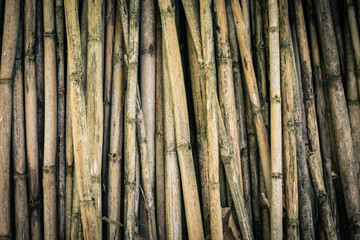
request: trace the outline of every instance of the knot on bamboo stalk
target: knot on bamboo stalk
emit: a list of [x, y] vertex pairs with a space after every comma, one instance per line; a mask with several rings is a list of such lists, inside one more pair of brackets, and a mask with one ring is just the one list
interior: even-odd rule
[[304, 95], [304, 98], [305, 104], [310, 103], [315, 101], [315, 95], [312, 91], [311, 93], [306, 94], [307, 96]]
[[0, 235], [0, 240], [8, 240], [12, 239], [11, 231], [9, 234], [5, 235]]
[[56, 166], [54, 165], [50, 165], [52, 166], [43, 166], [43, 173], [46, 174], [50, 174], [55, 173], [56, 169]]
[[322, 205], [326, 203], [327, 199], [327, 193], [324, 191], [321, 191], [320, 190], [318, 199], [319, 203], [320, 207], [319, 205], [320, 209]]
[[32, 61], [34, 61], [36, 56], [35, 57], [34, 50], [32, 49], [28, 49], [25, 54], [25, 60]]
[[348, 103], [348, 105], [357, 106], [359, 105], [359, 100], [350, 100], [349, 98]]
[[13, 178], [16, 180], [26, 180], [27, 176], [27, 173], [22, 173], [14, 171], [13, 174]]
[[299, 219], [288, 219], [287, 224], [289, 227], [292, 226], [298, 226], [299, 224]]
[[92, 182], [101, 183], [102, 177], [101, 179], [101, 175], [91, 175]]
[[172, 18], [170, 17], [175, 17], [175, 8], [170, 6], [169, 6], [165, 9], [160, 6], [161, 19]]
[[88, 42], [95, 42], [102, 43], [102, 35], [100, 34], [91, 34], [93, 35], [89, 35], [88, 38]]
[[43, 35], [44, 38], [50, 38], [55, 39], [56, 36], [55, 32], [44, 32]]
[[256, 116], [259, 114], [262, 114], [262, 108], [260, 107], [253, 107], [252, 110], [253, 115]]
[[92, 199], [86, 199], [82, 200], [79, 200], [80, 207], [81, 206], [85, 206], [94, 205], [94, 200]]
[[279, 27], [277, 26], [271, 26], [273, 27], [269, 27], [268, 29], [270, 33], [278, 32], [279, 31]]
[[40, 199], [36, 201], [30, 200], [29, 205], [31, 209], [36, 209], [40, 207], [41, 205], [41, 199]]
[[66, 170], [65, 168], [66, 174], [66, 176], [73, 176], [73, 166], [71, 165], [66, 164]]
[[108, 154], [109, 162], [111, 162], [116, 163], [121, 162], [121, 158], [119, 154], [117, 153], [110, 153]]
[[65, 88], [63, 87], [59, 88], [58, 89], [58, 94], [60, 95], [64, 95], [65, 93]]
[[189, 143], [185, 143], [177, 145], [177, 147], [178, 151], [184, 151], [188, 150], [191, 151], [191, 144]]
[[326, 78], [327, 82], [331, 83], [332, 84], [340, 82], [341, 83], [342, 76], [340, 75], [342, 74], [334, 74], [336, 75], [328, 76], [327, 74]]
[[282, 179], [283, 178], [283, 174], [280, 172], [272, 172], [271, 174], [271, 178], [276, 179]]
[[130, 190], [135, 190], [136, 186], [136, 185], [135, 181], [131, 182], [125, 179], [124, 182], [124, 186]]
[[281, 103], [281, 97], [277, 96], [273, 97], [270, 97], [270, 102], [275, 103]]
[[10, 85], [11, 87], [12, 83], [12, 78], [0, 78], [0, 85], [4, 84], [5, 85]]
[[286, 40], [284, 40], [280, 41], [280, 49], [283, 48], [287, 49], [291, 47], [292, 45], [292, 41], [288, 39]]
[[218, 66], [222, 65], [226, 65], [230, 63], [231, 63], [232, 59], [231, 57], [227, 56], [218, 56], [217, 59]]
[[290, 120], [288, 121], [284, 124], [283, 123], [283, 128], [284, 130], [293, 131], [295, 130], [295, 126], [294, 121]]

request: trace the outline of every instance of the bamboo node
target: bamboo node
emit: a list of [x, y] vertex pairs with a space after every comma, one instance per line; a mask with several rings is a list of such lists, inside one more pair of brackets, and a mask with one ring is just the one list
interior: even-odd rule
[[30, 200], [29, 205], [31, 209], [35, 209], [41, 206], [41, 200], [34, 201]]
[[191, 144], [189, 143], [185, 143], [177, 145], [177, 148], [179, 151], [184, 150], [191, 150]]
[[280, 43], [280, 48], [290, 48], [292, 45], [292, 41], [290, 40], [282, 40]]
[[91, 177], [92, 181], [97, 183], [101, 183], [102, 177], [101, 179], [101, 175], [91, 175]]
[[165, 18], [169, 18], [173, 17], [174, 19], [175, 15], [175, 9], [170, 7], [170, 5], [168, 8], [164, 9], [160, 7], [161, 19]]
[[270, 97], [270, 102], [276, 102], [281, 103], [281, 97], [277, 96], [273, 97]]
[[94, 204], [94, 200], [92, 199], [88, 199], [84, 200], [79, 200], [79, 204], [82, 206], [93, 205]]
[[272, 172], [271, 175], [272, 178], [275, 179], [282, 179], [283, 178], [283, 174], [280, 172]]
[[113, 163], [121, 162], [121, 158], [118, 153], [110, 153], [108, 154], [109, 160], [109, 162], [115, 162]]
[[350, 100], [349, 98], [348, 103], [348, 105], [357, 106], [359, 105], [359, 100]]
[[2, 84], [7, 85], [12, 85], [12, 78], [0, 78], [0, 85], [4, 85]]
[[12, 239], [11, 231], [9, 234], [5, 235], [0, 235], [0, 240], [8, 240]]
[[232, 60], [232, 58], [230, 57], [224, 56], [221, 56], [217, 57], [217, 59], [218, 65], [229, 64]]
[[327, 81], [330, 83], [336, 82], [340, 80], [341, 80], [342, 77], [341, 74], [340, 75], [328, 76], [326, 76]]
[[66, 164], [66, 170], [65, 168], [66, 172], [66, 176], [73, 176], [73, 166], [71, 165]]
[[50, 166], [43, 166], [42, 170], [43, 168], [43, 173], [47, 174], [51, 173], [55, 173], [56, 169], [56, 166], [54, 165]]
[[13, 174], [13, 178], [16, 180], [25, 180], [27, 177], [27, 173], [21, 173], [14, 171]]
[[100, 42], [101, 44], [102, 40], [102, 35], [95, 34], [90, 36], [88, 36], [88, 41], [96, 42]]
[[273, 27], [269, 27], [268, 29], [270, 33], [277, 32], [279, 31], [279, 27], [277, 26], [271, 26]]
[[44, 32], [43, 35], [44, 38], [50, 38], [55, 39], [56, 35], [56, 33], [54, 32]]
[[299, 224], [299, 219], [288, 219], [288, 224], [286, 225], [291, 226], [298, 226]]
[[262, 114], [262, 110], [261, 107], [253, 107], [252, 110], [253, 115], [255, 115], [255, 116], [259, 114]]

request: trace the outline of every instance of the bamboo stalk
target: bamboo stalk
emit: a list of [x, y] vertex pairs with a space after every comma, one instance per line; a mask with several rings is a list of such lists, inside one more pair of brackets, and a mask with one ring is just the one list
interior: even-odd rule
[[[107, 216], [111, 219], [120, 222], [121, 198], [121, 164], [123, 148], [123, 113], [124, 91], [124, 82], [123, 75], [124, 77], [123, 62], [123, 40], [120, 16], [120, 10], [117, 6], [116, 11], [115, 25], [114, 46], [114, 51], [112, 55], [112, 85], [111, 89], [112, 93], [111, 100], [111, 110], [110, 127], [109, 131], [110, 135], [110, 139], [108, 161], [108, 172], [107, 177], [108, 181], [107, 210]], [[120, 239], [120, 227], [111, 223], [107, 230], [107, 239]]]
[[54, 15], [55, 11], [54, 1], [44, 0], [43, 3], [44, 31], [44, 70], [45, 82], [44, 87], [45, 99], [44, 140], [44, 152], [43, 175], [43, 194], [44, 216], [44, 239], [57, 239], [57, 213], [56, 194], [57, 190], [56, 185], [56, 167], [57, 125], [57, 80], [56, 61], [55, 26], [55, 19]]
[[176, 150], [176, 142], [173, 109], [171, 102], [171, 94], [168, 69], [166, 66], [166, 56], [163, 50], [163, 85], [164, 125], [164, 140], [165, 162], [165, 192], [166, 234], [167, 239], [171, 240], [174, 239], [182, 239], [182, 209], [181, 188], [180, 173], [177, 153]]
[[268, 141], [268, 137], [263, 116], [261, 109], [258, 89], [253, 65], [252, 60], [251, 54], [249, 46], [250, 44], [247, 40], [244, 27], [242, 11], [238, 2], [234, 0], [231, 0], [231, 4], [234, 16], [235, 23], [237, 36], [239, 44], [241, 58], [245, 77], [246, 87], [251, 99], [251, 104], [252, 110], [254, 114], [254, 119], [256, 130], [260, 155], [261, 162], [265, 178], [266, 190], [267, 195], [269, 198], [271, 194], [270, 179], [270, 153]]
[[[211, 13], [211, 1], [201, 0], [200, 3], [200, 23], [202, 44], [202, 48], [204, 64], [205, 90], [207, 125], [208, 159], [208, 174], [210, 214], [210, 231], [211, 239], [223, 239], [222, 228], [220, 194], [219, 171], [219, 154], [217, 118], [215, 107], [217, 98], [216, 85], [217, 83], [216, 74], [215, 55], [213, 29]], [[232, 130], [236, 130], [236, 116], [232, 115]], [[238, 150], [237, 153], [237, 164], [240, 164], [240, 153]], [[218, 1], [215, 5], [216, 12], [218, 10], [220, 2]], [[234, 97], [233, 98], [232, 106], [234, 111], [235, 106]], [[219, 80], [225, 82], [225, 76], [224, 75], [222, 80], [220, 76]], [[219, 65], [219, 75], [226, 73], [222, 73]], [[222, 2], [224, 12], [225, 10], [225, 3]], [[224, 27], [216, 23], [218, 28]], [[235, 131], [232, 136], [238, 136]], [[233, 146], [238, 142], [236, 138], [235, 143]], [[233, 80], [227, 79], [228, 82]], [[225, 29], [222, 30], [226, 33]], [[210, 238], [207, 235], [206, 238]]]
[[12, 109], [12, 92], [13, 72], [16, 55], [16, 48], [19, 23], [20, 1], [6, 1], [5, 5], [4, 20], [4, 31], [2, 43], [0, 75], [0, 100], [1, 104], [0, 111], [0, 124], [1, 128], [0, 135], [0, 154], [2, 157], [1, 164], [2, 166], [0, 172], [0, 190], [1, 194], [0, 199], [0, 212], [2, 217], [0, 221], [0, 238], [9, 239], [11, 238], [11, 224], [10, 201], [10, 151], [11, 141]]
[[71, 239], [78, 239], [81, 234], [82, 234], [81, 223], [80, 207], [79, 200], [79, 196], [78, 185], [76, 175], [76, 171], [74, 171], [73, 178], [73, 182], [72, 196], [73, 196], [72, 200], [71, 219], [71, 230], [70, 235]]
[[293, 82], [297, 81], [297, 75], [292, 42], [288, 13], [288, 0], [282, 0], [279, 2], [280, 24], [280, 38], [281, 86], [281, 91], [283, 126], [282, 128], [283, 132], [283, 151], [285, 179], [285, 201], [287, 217], [287, 239], [300, 239], [299, 230], [298, 203], [298, 177], [297, 170], [296, 147], [295, 131], [294, 126], [294, 107]]
[[[160, 17], [157, 17], [156, 22], [156, 55], [155, 57], [156, 75], [155, 102], [155, 145], [156, 183], [156, 200], [157, 234], [159, 239], [162, 240], [166, 239], [166, 208], [162, 207], [165, 205], [166, 198], [165, 191], [165, 175], [164, 132], [164, 88], [163, 83], [164, 79], [163, 75], [162, 44], [162, 40], [161, 21]], [[159, 12], [157, 9], [157, 13], [159, 16]], [[181, 200], [181, 194], [180, 197]]]
[[117, 1], [113, 0], [106, 1], [106, 25], [105, 29], [106, 33], [105, 39], [106, 38], [105, 58], [104, 75], [104, 101], [103, 105], [104, 113], [103, 141], [102, 164], [102, 178], [106, 186], [108, 185], [107, 181], [108, 167], [108, 162], [107, 160], [109, 155], [110, 133], [111, 105], [112, 88], [113, 68], [113, 55], [115, 43], [115, 32], [114, 28], [116, 24], [116, 14], [120, 13], [116, 6]]
[[325, 188], [324, 182], [319, 164], [317, 163], [319, 162], [316, 158], [315, 154], [310, 152], [307, 157], [307, 160], [312, 181], [317, 200], [318, 205], [320, 209], [319, 210], [326, 236], [326, 239], [338, 239], [337, 237], [335, 225], [333, 219], [331, 212], [330, 204]]
[[181, 66], [181, 59], [178, 41], [176, 33], [174, 8], [169, 0], [159, 0], [159, 5], [161, 16], [162, 26], [164, 37], [164, 46], [167, 62], [165, 63], [169, 69], [169, 73], [170, 85], [174, 115], [177, 149], [179, 159], [180, 171], [181, 175], [185, 209], [189, 239], [204, 239], [204, 235], [202, 227], [202, 223], [199, 198], [198, 193], [190, 141], [189, 124], [187, 117], [188, 113], [186, 105], [186, 100], [184, 82], [184, 78]]
[[85, 239], [100, 239], [100, 230], [98, 227], [98, 221], [92, 196], [90, 170], [89, 147], [88, 132], [86, 118], [85, 95], [84, 90], [84, 75], [82, 70], [80, 34], [77, 5], [75, 0], [66, 0], [64, 3], [67, 34], [69, 61], [70, 86], [72, 123], [74, 150], [74, 154], [76, 178], [76, 182], [79, 192], [79, 198], [83, 230]]
[[[135, 123], [136, 119], [136, 106], [137, 88], [138, 66], [139, 40], [139, 0], [133, 0], [130, 2], [129, 19], [129, 28], [128, 37], [124, 34], [125, 42], [128, 42], [128, 50], [125, 43], [125, 51], [128, 57], [127, 80], [127, 87], [125, 95], [125, 134], [124, 138], [125, 142], [125, 193], [124, 197], [125, 201], [124, 206], [124, 235], [125, 239], [133, 239], [135, 236], [135, 203], [136, 199], [135, 184], [136, 162], [135, 163], [136, 147], [136, 127]], [[123, 25], [122, 26], [125, 34], [127, 28]]]
[[22, 56], [23, 54], [23, 26], [22, 19], [20, 16], [19, 21], [19, 30], [14, 71], [13, 94], [13, 107], [12, 114], [13, 118], [12, 137], [13, 174], [14, 182], [14, 191], [13, 189], [15, 206], [15, 235], [16, 239], [21, 239], [25, 240], [30, 238], [28, 203], [27, 201], [28, 197], [27, 187], [25, 138], [24, 102], [23, 101], [24, 97], [23, 60]]
[[339, 160], [339, 166], [344, 193], [346, 210], [349, 221], [353, 228], [351, 229], [352, 235], [355, 238], [359, 237], [360, 232], [359, 228], [360, 224], [358, 219], [360, 214], [360, 200], [359, 189], [357, 185], [357, 176], [350, 125], [342, 81], [337, 48], [336, 48], [334, 28], [332, 23], [331, 12], [329, 8], [329, 4], [327, 0], [322, 0], [320, 1], [316, 1], [315, 6], [316, 14], [321, 45], [325, 66], [325, 72], [327, 77], [326, 82], [329, 87], [329, 94], [331, 114], [333, 118], [333, 122], [335, 133], [335, 139], [337, 147], [337, 153]]
[[37, 107], [37, 99], [35, 73], [35, 21], [36, 17], [35, 13], [36, 1], [25, 1], [25, 19], [24, 17], [25, 25], [24, 35], [25, 43], [25, 56], [24, 71], [26, 91], [25, 92], [25, 117], [26, 141], [29, 178], [29, 189], [30, 221], [31, 239], [41, 239], [41, 231], [40, 206], [41, 202], [40, 191], [39, 166], [39, 154], [37, 129], [40, 124], [40, 120], [38, 123], [37, 115], [37, 111], [41, 110], [42, 106]]
[[66, 190], [66, 164], [65, 135], [66, 131], [65, 124], [66, 121], [65, 116], [66, 111], [65, 107], [65, 30], [64, 25], [65, 21], [64, 16], [64, 8], [63, 1], [57, 0], [55, 3], [56, 28], [57, 44], [57, 80], [58, 78], [57, 87], [58, 91], [57, 95], [58, 101], [57, 118], [58, 122], [57, 126], [58, 146], [57, 152], [58, 166], [58, 191], [59, 195], [58, 200], [58, 235], [60, 239], [65, 239], [66, 217], [66, 208], [65, 204]]

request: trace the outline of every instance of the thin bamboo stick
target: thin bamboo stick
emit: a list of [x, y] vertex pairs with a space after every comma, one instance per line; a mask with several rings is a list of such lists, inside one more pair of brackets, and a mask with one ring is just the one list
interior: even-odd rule
[[315, 7], [322, 52], [325, 65], [325, 73], [327, 77], [326, 82], [329, 87], [329, 94], [331, 114], [333, 119], [333, 123], [335, 132], [335, 139], [337, 147], [337, 153], [339, 160], [339, 166], [344, 193], [346, 210], [348, 218], [353, 227], [351, 231], [354, 238], [360, 237], [359, 223], [360, 207], [360, 200], [359, 189], [357, 185], [357, 175], [351, 133], [350, 125], [342, 81], [338, 53], [336, 46], [336, 41], [329, 3], [327, 0], [320, 0], [315, 2]]
[[73, 178], [73, 183], [72, 196], [73, 196], [72, 200], [71, 219], [71, 226], [70, 239], [78, 239], [81, 234], [82, 234], [81, 223], [80, 207], [79, 200], [79, 194], [77, 181], [78, 181], [76, 177], [76, 171], [74, 171]]
[[85, 96], [84, 89], [84, 75], [82, 70], [80, 32], [79, 26], [79, 22], [77, 18], [78, 14], [78, 8], [75, 0], [64, 0], [67, 36], [69, 60], [70, 86], [72, 123], [74, 150], [74, 154], [76, 178], [76, 182], [79, 192], [79, 198], [83, 230], [85, 239], [100, 239], [101, 234], [99, 229], [97, 216], [92, 195], [90, 170], [89, 147], [88, 132], [86, 118]]
[[13, 108], [12, 113], [13, 117], [12, 138], [13, 173], [14, 183], [14, 190], [13, 190], [15, 206], [15, 238], [20, 240], [21, 239], [25, 240], [30, 238], [28, 202], [27, 182], [26, 163], [25, 131], [24, 108], [24, 90], [23, 67], [23, 27], [22, 18], [20, 17], [16, 57], [14, 71], [13, 94]]

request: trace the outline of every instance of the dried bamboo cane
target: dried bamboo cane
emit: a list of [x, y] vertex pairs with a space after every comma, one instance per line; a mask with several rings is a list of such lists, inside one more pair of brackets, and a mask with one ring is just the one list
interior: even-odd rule
[[34, 239], [41, 239], [41, 217], [40, 206], [41, 202], [40, 191], [39, 166], [39, 153], [37, 129], [40, 125], [37, 120], [37, 110], [42, 107], [37, 108], [36, 90], [35, 73], [35, 21], [36, 17], [35, 13], [36, 1], [25, 1], [25, 30], [24, 34], [25, 46], [25, 56], [24, 71], [26, 91], [25, 92], [25, 120], [27, 156], [29, 179], [30, 220], [31, 238]]
[[115, 16], [118, 10], [116, 9], [117, 1], [113, 0], [106, 1], [106, 44], [105, 54], [104, 77], [104, 101], [103, 105], [104, 113], [103, 141], [102, 164], [102, 178], [106, 186], [108, 185], [107, 181], [108, 167], [108, 162], [107, 160], [109, 155], [110, 127], [111, 129], [110, 123], [111, 113], [110, 115], [111, 107], [112, 86], [113, 70], [113, 51], [115, 39], [114, 38], [115, 31], [114, 29], [116, 17]]
[[140, 105], [140, 101], [138, 97], [137, 104], [137, 115], [136, 113], [137, 133], [138, 142], [140, 149], [141, 173], [142, 183], [144, 194], [145, 205], [146, 211], [147, 225], [148, 239], [152, 240], [153, 239], [157, 239], [156, 224], [155, 206], [154, 199], [154, 195], [152, 191], [151, 177], [150, 172], [150, 164], [148, 160], [148, 148], [146, 130], [143, 113]]
[[[163, 71], [162, 48], [162, 41], [161, 20], [159, 16], [158, 16], [156, 20], [156, 54], [155, 58], [156, 64], [156, 86], [155, 90], [156, 94], [155, 99], [155, 153], [156, 175], [156, 203], [157, 231], [158, 239], [162, 240], [166, 240], [166, 210], [163, 206], [165, 205], [166, 198], [165, 191], [165, 170], [164, 137], [164, 108]], [[159, 15], [159, 11], [157, 8], [157, 14]], [[180, 197], [181, 200], [181, 194]]]
[[81, 47], [82, 60], [82, 64], [83, 68], [84, 76], [87, 76], [87, 48], [88, 40], [87, 42], [88, 36], [88, 19], [87, 15], [88, 11], [88, 0], [87, 2], [86, 0], [81, 3], [82, 2], [78, 1], [79, 7], [80, 9], [80, 3], [81, 5], [81, 15], [79, 15], [80, 27]]
[[327, 194], [325, 188], [324, 182], [319, 164], [319, 162], [316, 158], [315, 154], [310, 152], [307, 157], [307, 159], [309, 170], [311, 176], [312, 182], [317, 200], [318, 205], [320, 209], [319, 210], [322, 222], [326, 235], [326, 239], [334, 239], [332, 240], [338, 239], [337, 236], [336, 230], [331, 211], [329, 199], [327, 198]]
[[[360, 152], [360, 109], [358, 92], [358, 88], [356, 80], [355, 62], [351, 36], [349, 22], [345, 18], [345, 31], [344, 35], [345, 41], [346, 70], [346, 86], [347, 104], [349, 113], [349, 117], [351, 128], [355, 156], [359, 156]], [[360, 163], [358, 159], [356, 163], [358, 170], [358, 182], [360, 179]]]
[[[124, 35], [125, 42], [129, 42], [125, 46], [125, 51], [128, 58], [127, 79], [126, 83], [127, 87], [125, 95], [125, 134], [124, 138], [125, 142], [125, 157], [124, 161], [125, 165], [125, 174], [124, 181], [125, 179], [124, 212], [124, 235], [125, 239], [134, 239], [135, 235], [135, 208], [136, 194], [135, 185], [136, 163], [135, 159], [136, 153], [136, 105], [137, 89], [138, 67], [139, 39], [139, 0], [133, 0], [130, 2], [129, 19], [129, 30], [128, 35]], [[122, 24], [124, 34], [127, 28]]]
[[352, 226], [351, 231], [353, 237], [356, 238], [360, 237], [360, 216], [360, 200], [359, 189], [357, 185], [357, 178], [356, 165], [353, 148], [350, 125], [342, 81], [338, 53], [336, 46], [336, 41], [329, 3], [327, 0], [320, 0], [315, 2], [315, 7], [322, 52], [325, 65], [326, 82], [329, 87], [329, 96], [331, 113], [333, 120], [335, 140], [337, 148], [337, 153], [339, 160], [339, 166], [344, 193], [346, 210], [349, 221]]
[[161, 0], [159, 3], [163, 33], [165, 37], [164, 40], [164, 46], [167, 62], [165, 63], [169, 69], [170, 86], [174, 113], [177, 150], [179, 159], [180, 171], [181, 175], [185, 209], [189, 239], [204, 239], [204, 234], [203, 232], [200, 206], [192, 154], [191, 149], [188, 116], [186, 101], [184, 81], [179, 47], [177, 35], [175, 34], [176, 30], [174, 9], [169, 0]]
[[81, 54], [80, 31], [79, 26], [77, 5], [75, 0], [64, 0], [67, 35], [69, 62], [70, 85], [72, 123], [74, 150], [74, 154], [76, 178], [76, 182], [79, 192], [79, 198], [81, 214], [82, 225], [85, 239], [100, 239], [101, 234], [98, 225], [98, 221], [92, 196], [90, 169], [91, 165], [89, 157], [89, 144], [87, 128], [85, 100], [84, 85], [85, 81], [82, 69]]
[[57, 190], [56, 185], [56, 161], [57, 129], [57, 76], [56, 65], [55, 22], [55, 1], [44, 0], [43, 3], [44, 31], [44, 70], [45, 82], [44, 87], [45, 99], [44, 140], [44, 152], [43, 175], [43, 195], [44, 217], [44, 239], [57, 239], [57, 213], [56, 194]]
[[261, 113], [261, 108], [258, 89], [251, 55], [250, 48], [249, 49], [250, 44], [247, 40], [244, 27], [244, 22], [243, 18], [242, 11], [239, 4], [236, 0], [231, 0], [231, 4], [234, 16], [235, 23], [237, 36], [239, 44], [241, 58], [245, 77], [246, 87], [250, 97], [252, 110], [254, 114], [254, 119], [256, 130], [261, 162], [265, 178], [266, 190], [267, 195], [269, 198], [271, 194], [270, 179], [270, 152], [269, 148], [268, 137], [262, 112]]
[[24, 104], [23, 100], [24, 95], [23, 68], [23, 61], [22, 57], [23, 53], [23, 25], [21, 17], [20, 18], [18, 40], [14, 71], [13, 94], [13, 107], [12, 114], [13, 118], [12, 137], [13, 174], [14, 182], [14, 190], [13, 190], [15, 206], [15, 238], [20, 240], [21, 239], [25, 240], [30, 238], [28, 205], [27, 198], [28, 200], [27, 184], [25, 138]]
[[[204, 66], [205, 88], [207, 133], [208, 153], [208, 177], [210, 213], [210, 231], [211, 239], [223, 239], [222, 228], [220, 194], [219, 171], [219, 153], [218, 132], [216, 111], [215, 106], [217, 98], [217, 83], [216, 74], [215, 55], [213, 29], [211, 11], [211, 1], [205, 0], [201, 0], [199, 5], [200, 9], [200, 23]], [[231, 119], [232, 123], [232, 130], [237, 130], [236, 125], [235, 104], [233, 96], [232, 100], [233, 114]], [[240, 164], [240, 153], [238, 148], [236, 155], [237, 157], [237, 163]], [[215, 3], [215, 7], [218, 11], [220, 1]], [[222, 69], [224, 72], [219, 71], [219, 75], [224, 74], [225, 74], [226, 69]], [[222, 75], [222, 84], [226, 81], [224, 75]], [[237, 132], [234, 132], [232, 136], [238, 137]], [[225, 5], [223, 1], [223, 9], [225, 12]], [[237, 138], [233, 142], [238, 143]], [[225, 27], [217, 25], [218, 28]]]
[[58, 101], [57, 117], [58, 123], [57, 127], [58, 145], [57, 153], [58, 167], [58, 226], [58, 235], [60, 239], [65, 239], [66, 217], [66, 208], [65, 204], [66, 190], [66, 160], [65, 137], [66, 130], [65, 125], [66, 119], [65, 115], [66, 111], [65, 100], [65, 30], [64, 25], [65, 21], [63, 0], [57, 0], [55, 3], [56, 28], [57, 44], [57, 78], [58, 80], [57, 85], [58, 91], [57, 95]]
[[294, 107], [293, 82], [297, 81], [297, 75], [293, 48], [288, 13], [288, 0], [279, 0], [280, 25], [280, 38], [281, 86], [281, 93], [283, 125], [282, 129], [283, 131], [283, 152], [285, 179], [285, 202], [287, 217], [287, 239], [299, 239], [299, 228], [298, 205], [298, 184], [296, 150], [296, 144], [294, 124]]
[[[270, 0], [268, 1], [269, 21], [269, 66], [270, 70], [269, 74], [270, 84], [270, 122], [271, 144], [271, 161], [272, 191], [270, 215], [271, 229], [271, 238], [277, 239], [281, 239], [283, 230], [282, 217], [282, 138], [281, 100], [280, 69], [280, 51], [279, 28], [279, 10], [277, 1]], [[265, 177], [265, 184], [267, 180]]]
[[167, 239], [182, 239], [182, 206], [180, 173], [177, 153], [176, 148], [175, 128], [174, 121], [173, 108], [171, 102], [171, 94], [168, 69], [166, 65], [166, 56], [163, 50], [163, 86], [164, 126], [164, 140], [165, 162], [165, 192], [166, 234]]
[[77, 179], [76, 175], [76, 171], [74, 171], [73, 178], [73, 186], [72, 193], [73, 199], [72, 197], [71, 222], [71, 226], [70, 239], [78, 239], [81, 234], [82, 234], [81, 223], [80, 207], [79, 200], [79, 195]]
[[20, 1], [6, 1], [5, 5], [4, 22], [4, 31], [2, 43], [0, 74], [0, 100], [1, 104], [0, 111], [0, 156], [2, 156], [1, 162], [0, 181], [0, 193], [1, 191], [0, 200], [0, 212], [2, 217], [0, 221], [0, 238], [9, 239], [11, 238], [11, 225], [10, 202], [10, 157], [12, 114], [12, 90], [13, 72], [16, 55], [16, 48], [18, 33], [20, 9]]
[[156, 28], [155, 9], [155, 5], [153, 0], [146, 0], [142, 1], [141, 0], [140, 31], [140, 87], [143, 111], [146, 130], [146, 137], [148, 148], [148, 157], [151, 183], [153, 195], [155, 194], [155, 80], [156, 76], [155, 59], [155, 52], [156, 39], [155, 32]]
[[[114, 46], [112, 56], [112, 81], [111, 92], [112, 90], [111, 99], [111, 115], [109, 128], [110, 139], [108, 161], [107, 186], [108, 184], [107, 205], [107, 216], [111, 219], [120, 222], [121, 196], [121, 164], [123, 148], [123, 113], [124, 89], [123, 48], [123, 40], [120, 16], [120, 10], [118, 6], [116, 9], [115, 25]], [[120, 239], [120, 227], [110, 223], [107, 230], [107, 239]]]

